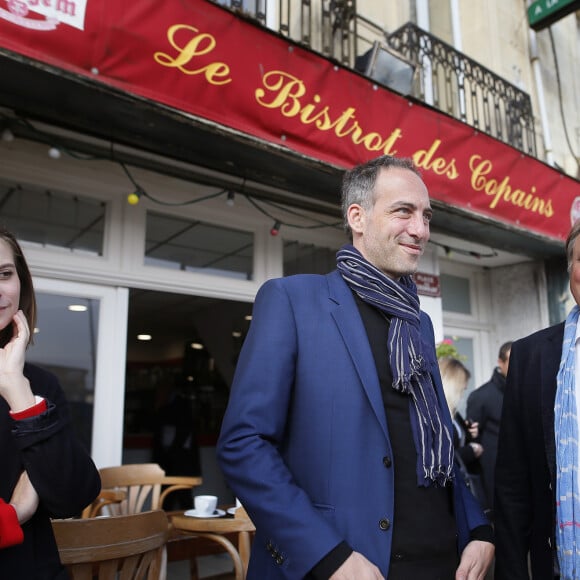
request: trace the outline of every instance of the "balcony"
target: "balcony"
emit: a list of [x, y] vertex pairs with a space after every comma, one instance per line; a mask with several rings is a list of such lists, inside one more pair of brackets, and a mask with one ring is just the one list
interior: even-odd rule
[[[251, 19], [319, 53], [324, 57], [338, 62], [372, 78], [377, 82], [404, 94], [408, 94], [527, 154], [537, 157], [533, 114], [530, 96], [512, 84], [431, 34], [409, 23], [390, 33], [357, 12], [355, 0], [219, 0], [219, 4], [237, 13], [242, 17]], [[390, 84], [384, 71], [368, 69], [369, 56], [377, 54], [377, 49], [388, 55], [391, 63], [398, 61], [414, 71], [407, 86]]]

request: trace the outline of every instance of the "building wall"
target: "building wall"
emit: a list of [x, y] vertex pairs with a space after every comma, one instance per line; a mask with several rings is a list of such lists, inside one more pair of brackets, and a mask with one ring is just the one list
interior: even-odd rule
[[360, 1], [357, 2], [357, 11], [364, 17], [376, 23], [388, 32], [391, 32], [408, 21], [413, 19], [414, 13], [412, 2], [378, 2], [370, 0]]
[[[522, 0], [471, 0], [467, 2], [444, 0], [429, 0], [430, 33], [450, 44], [454, 44], [452, 28], [452, 3], [458, 8], [460, 25], [460, 51], [530, 95], [535, 119], [536, 143], [539, 158], [548, 161], [547, 154], [553, 152], [555, 164], [571, 176], [579, 177], [580, 139], [580, 76], [577, 71], [580, 60], [580, 11], [568, 15], [551, 26], [555, 52], [552, 47], [549, 30], [545, 29], [536, 33], [529, 28], [527, 13], [527, 3]], [[416, 21], [418, 0], [399, 0], [395, 2], [376, 2], [372, 0], [358, 0], [357, 11], [390, 33], [408, 20]], [[543, 87], [537, 84], [533, 69], [531, 45], [534, 35], [538, 48], [538, 60]], [[541, 118], [540, 101], [545, 98], [547, 112], [545, 120]], [[548, 135], [543, 134], [542, 120], [548, 126]], [[559, 67], [559, 82], [556, 72], [556, 59]], [[547, 136], [549, 151], [545, 147], [544, 141]]]
[[499, 347], [506, 341], [524, 337], [549, 324], [547, 313], [547, 297], [546, 282], [542, 262], [528, 262], [493, 269], [489, 271], [490, 287], [490, 301], [493, 306], [493, 317], [494, 323], [491, 335], [490, 346], [492, 355], [496, 360]]
[[[580, 12], [568, 16], [552, 25], [552, 35], [554, 42], [554, 51], [551, 43], [549, 29], [536, 33], [540, 58], [539, 59], [545, 89], [546, 106], [549, 112], [550, 126], [554, 148], [555, 160], [562, 169], [572, 176], [580, 177], [579, 164], [580, 152], [580, 90]], [[556, 73], [556, 61], [558, 65], [559, 77]], [[560, 101], [564, 112], [560, 111]], [[561, 100], [559, 90], [563, 91]]]

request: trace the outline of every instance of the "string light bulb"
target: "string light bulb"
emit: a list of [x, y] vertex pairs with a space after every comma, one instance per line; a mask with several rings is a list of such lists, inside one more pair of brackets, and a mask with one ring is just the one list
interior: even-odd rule
[[61, 152], [59, 148], [53, 146], [49, 148], [48, 152], [48, 156], [51, 158], [56, 160], [61, 158]]
[[6, 142], [10, 142], [14, 141], [14, 134], [10, 128], [9, 127], [5, 127], [2, 131], [1, 133], [1, 137], [2, 141]]
[[276, 220], [274, 224], [270, 230], [270, 235], [273, 236], [277, 236], [279, 233], [281, 225], [281, 222], [278, 220]]
[[137, 205], [139, 202], [142, 192], [140, 189], [136, 189], [136, 190], [128, 194], [127, 198], [127, 202], [131, 205]]

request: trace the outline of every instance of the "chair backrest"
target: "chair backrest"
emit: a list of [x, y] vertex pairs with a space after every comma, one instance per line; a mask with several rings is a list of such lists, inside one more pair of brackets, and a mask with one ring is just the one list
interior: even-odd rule
[[163, 551], [167, 540], [169, 527], [167, 516], [161, 509], [132, 515], [77, 519], [53, 520], [52, 524], [61, 560], [73, 580], [91, 580], [95, 578], [102, 580], [158, 580], [163, 574]]
[[178, 490], [190, 490], [202, 484], [202, 478], [190, 476], [167, 476], [164, 471], [157, 463], [144, 463], [142, 464], [128, 464], [100, 469], [101, 485], [103, 490], [120, 490], [125, 493], [125, 497], [122, 501], [109, 504], [106, 509], [111, 515], [133, 514], [147, 510], [162, 509], [165, 498], [171, 493]]
[[92, 503], [85, 507], [81, 516], [83, 518], [95, 517], [101, 513], [105, 507], [111, 504], [120, 503], [126, 498], [126, 494], [124, 491], [115, 489], [101, 489], [99, 494]]

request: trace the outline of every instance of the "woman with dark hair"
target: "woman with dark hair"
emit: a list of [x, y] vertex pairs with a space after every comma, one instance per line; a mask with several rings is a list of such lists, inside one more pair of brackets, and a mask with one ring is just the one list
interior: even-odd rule
[[32, 580], [68, 578], [59, 558], [49, 518], [74, 517], [100, 493], [100, 482], [98, 472], [89, 455], [74, 435], [65, 396], [55, 376], [40, 368], [25, 362], [25, 354], [36, 320], [36, 304], [31, 274], [19, 244], [10, 232], [0, 227], [0, 459], [2, 466], [0, 487], [0, 577], [5, 578], [24, 578]]

